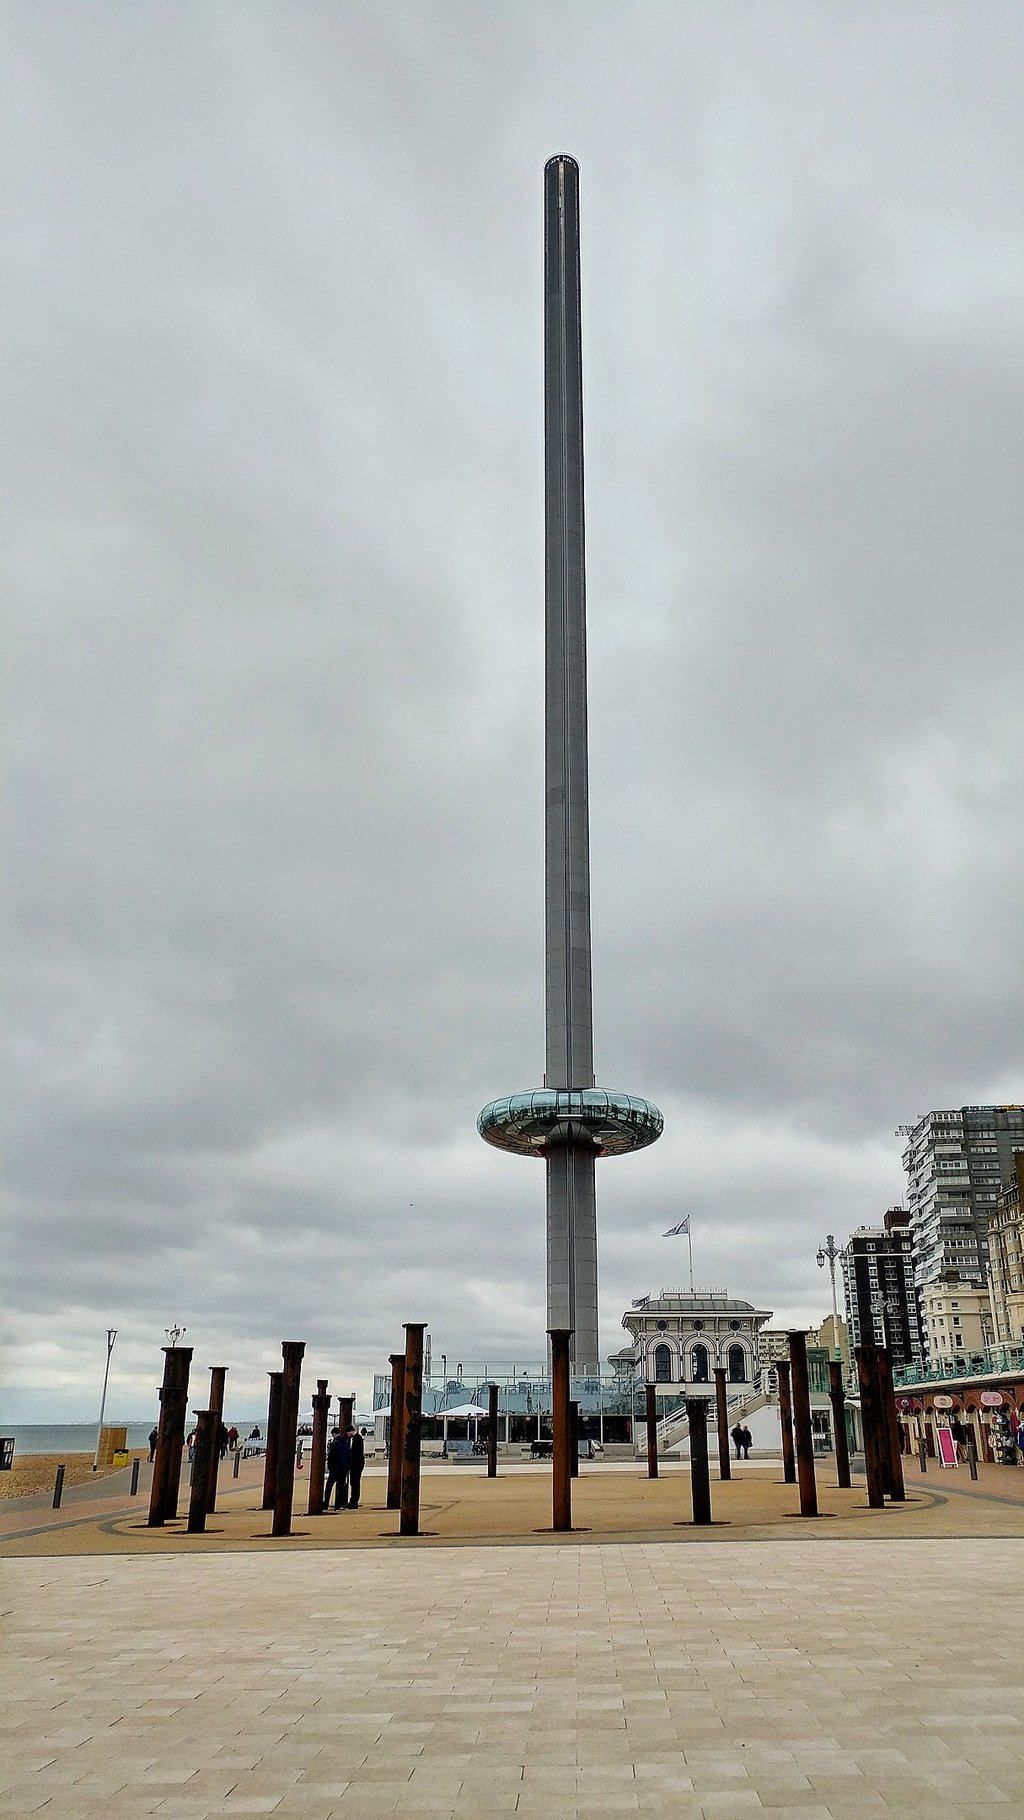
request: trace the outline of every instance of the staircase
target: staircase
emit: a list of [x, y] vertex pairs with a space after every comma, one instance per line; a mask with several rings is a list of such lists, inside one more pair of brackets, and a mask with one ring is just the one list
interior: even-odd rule
[[[681, 1408], [662, 1418], [657, 1427], [658, 1451], [660, 1455], [670, 1452], [688, 1439], [688, 1428], [685, 1409]], [[730, 1425], [743, 1420], [756, 1409], [763, 1407], [771, 1400], [768, 1396], [753, 1388], [743, 1387], [727, 1397], [727, 1411]], [[713, 1397], [708, 1399], [709, 1429], [717, 1429], [715, 1401]], [[646, 1437], [643, 1442], [636, 1444], [635, 1452], [639, 1456], [646, 1452]]]

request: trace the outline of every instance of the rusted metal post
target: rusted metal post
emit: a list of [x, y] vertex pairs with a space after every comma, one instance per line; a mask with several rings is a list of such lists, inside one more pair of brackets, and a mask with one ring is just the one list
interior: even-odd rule
[[218, 1451], [217, 1444], [221, 1417], [219, 1411], [209, 1409], [195, 1413], [196, 1428], [191, 1489], [187, 1526], [188, 1533], [192, 1534], [205, 1532], [210, 1480], [210, 1455]]
[[577, 1401], [570, 1399], [569, 1408], [570, 1463], [570, 1477], [578, 1477], [579, 1471], [579, 1406]]
[[160, 1390], [160, 1411], [147, 1526], [160, 1528], [168, 1518], [176, 1518], [181, 1472], [192, 1347], [164, 1347], [165, 1364], [163, 1385]]
[[288, 1536], [291, 1531], [300, 1389], [301, 1365], [305, 1350], [305, 1342], [282, 1342], [283, 1364], [277, 1464], [272, 1531], [273, 1536]]
[[686, 1398], [685, 1405], [689, 1436], [692, 1519], [694, 1525], [708, 1525], [712, 1523], [712, 1515], [707, 1428], [707, 1401], [702, 1398]]
[[387, 1509], [399, 1509], [401, 1505], [402, 1465], [404, 1448], [403, 1439], [403, 1427], [405, 1400], [405, 1353], [389, 1355], [392, 1373], [389, 1440]]
[[652, 1479], [659, 1477], [656, 1399], [656, 1385], [649, 1383], [645, 1386], [646, 1400], [646, 1425], [648, 1477]]
[[425, 1323], [404, 1323], [406, 1338], [404, 1381], [404, 1400], [402, 1468], [400, 1515], [400, 1535], [417, 1536], [419, 1531], [422, 1392], [422, 1372]]
[[878, 1376], [878, 1390], [883, 1440], [887, 1453], [889, 1496], [896, 1502], [905, 1501], [905, 1489], [891, 1360], [888, 1349], [883, 1348], [876, 1351], [876, 1365]]
[[498, 1411], [499, 1386], [495, 1383], [489, 1383], [488, 1387], [489, 1403], [487, 1459], [487, 1476], [494, 1479], [497, 1475]]
[[792, 1407], [795, 1438], [801, 1517], [814, 1517], [818, 1515], [813, 1447], [813, 1433], [809, 1397], [808, 1365], [806, 1351], [806, 1335], [803, 1330], [789, 1331]]
[[211, 1376], [209, 1399], [209, 1409], [217, 1416], [216, 1436], [209, 1463], [208, 1473], [206, 1511], [208, 1515], [215, 1513], [220, 1456], [220, 1429], [223, 1423], [223, 1415], [227, 1367], [215, 1366], [210, 1368]]
[[720, 1480], [731, 1480], [731, 1464], [730, 1460], [725, 1368], [715, 1368], [716, 1412]]
[[552, 1368], [552, 1529], [557, 1532], [572, 1531], [571, 1463], [570, 1458], [570, 1355], [571, 1329], [550, 1329], [549, 1334]]
[[339, 1425], [342, 1435], [346, 1434], [353, 1424], [354, 1396], [350, 1394], [345, 1396], [338, 1395], [339, 1409]]
[[829, 1366], [829, 1394], [832, 1411], [838, 1488], [851, 1488], [849, 1448], [845, 1412], [845, 1389], [843, 1383], [843, 1369], [841, 1361], [830, 1361]]
[[328, 1392], [328, 1380], [317, 1380], [317, 1393], [311, 1399], [313, 1414], [312, 1434], [310, 1454], [307, 1514], [311, 1516], [323, 1514], [328, 1423], [331, 1397]]
[[862, 1346], [855, 1349], [861, 1400], [861, 1416], [863, 1432], [868, 1504], [873, 1508], [884, 1508], [884, 1488], [885, 1484], [878, 1405], [878, 1378], [873, 1346]]
[[283, 1373], [278, 1371], [268, 1374], [270, 1382], [269, 1391], [262, 1509], [274, 1509], [278, 1455]]
[[779, 1389], [779, 1406], [784, 1483], [795, 1483], [797, 1479], [793, 1439], [792, 1404], [790, 1381], [790, 1366], [788, 1361], [777, 1360], [775, 1364]]

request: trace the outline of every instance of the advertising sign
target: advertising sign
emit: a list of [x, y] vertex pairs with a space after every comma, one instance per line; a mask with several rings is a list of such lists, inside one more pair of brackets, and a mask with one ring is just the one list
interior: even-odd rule
[[983, 1390], [980, 1395], [980, 1403], [985, 1407], [989, 1408], [1000, 1407], [1004, 1401], [1001, 1393], [993, 1390]]
[[937, 1394], [933, 1399], [934, 1407], [938, 1409], [949, 1409], [953, 1407], [953, 1399], [949, 1395], [943, 1394]]
[[941, 1467], [955, 1467], [957, 1463], [957, 1449], [951, 1433], [947, 1428], [936, 1428], [936, 1443]]

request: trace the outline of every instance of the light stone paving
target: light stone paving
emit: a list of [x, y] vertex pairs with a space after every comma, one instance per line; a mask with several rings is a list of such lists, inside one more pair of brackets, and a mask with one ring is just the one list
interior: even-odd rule
[[778, 1820], [1004, 1817], [1024, 1812], [1024, 1687], [1020, 1540], [973, 1540], [510, 1546], [191, 1556], [25, 1558], [1, 1563], [0, 1815], [159, 1816], [164, 1820], [272, 1814], [297, 1820], [357, 1820], [384, 1815], [585, 1817], [643, 1812], [681, 1819], [730, 1820], [766, 1810]]

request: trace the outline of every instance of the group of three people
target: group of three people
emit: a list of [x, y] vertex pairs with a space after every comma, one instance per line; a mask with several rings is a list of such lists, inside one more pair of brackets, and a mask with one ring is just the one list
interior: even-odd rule
[[339, 1428], [334, 1429], [327, 1453], [327, 1476], [323, 1507], [325, 1511], [329, 1508], [333, 1490], [335, 1510], [348, 1509], [353, 1510], [359, 1507], [360, 1488], [365, 1458], [363, 1433], [351, 1425], [344, 1434]]

